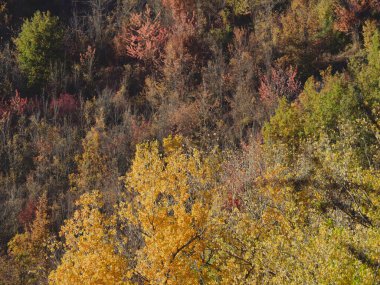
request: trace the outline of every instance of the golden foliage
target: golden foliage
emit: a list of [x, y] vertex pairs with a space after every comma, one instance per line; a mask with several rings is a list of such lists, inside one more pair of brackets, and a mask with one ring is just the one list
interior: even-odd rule
[[83, 154], [75, 158], [78, 164], [78, 174], [71, 174], [71, 180], [72, 184], [76, 186], [72, 188], [81, 192], [91, 189], [98, 189], [102, 184], [103, 179], [104, 175], [107, 171], [107, 158], [102, 154], [101, 149], [101, 133], [97, 128], [92, 128], [88, 133], [86, 137], [83, 141]]
[[205, 255], [207, 239], [212, 232], [212, 226], [209, 221], [212, 199], [215, 189], [214, 175], [217, 168], [216, 161], [208, 157], [203, 157], [199, 151], [195, 150], [187, 152], [183, 145], [183, 138], [179, 136], [169, 137], [163, 141], [163, 151], [162, 155], [157, 141], [142, 144], [138, 146], [131, 170], [126, 176], [126, 189], [131, 201], [121, 205], [119, 212], [121, 218], [131, 223], [140, 229], [144, 239], [144, 247], [138, 250], [136, 272], [150, 284], [196, 284], [205, 277]]
[[102, 196], [99, 191], [83, 194], [76, 204], [79, 208], [71, 219], [67, 221], [61, 230], [60, 234], [65, 240], [64, 246], [65, 252], [58, 268], [50, 273], [49, 278], [50, 284], [64, 285], [105, 284], [103, 285], [120, 284], [130, 284], [127, 259], [119, 253], [119, 249], [115, 241], [115, 220], [102, 214], [101, 209], [103, 205]]
[[48, 229], [49, 221], [47, 214], [47, 200], [46, 195], [43, 195], [38, 202], [34, 220], [30, 228], [25, 231], [24, 233], [15, 235], [8, 244], [9, 250], [9, 254], [18, 264], [17, 269], [19, 272], [20, 278], [27, 284], [35, 284], [35, 282], [44, 282], [47, 278], [49, 267], [49, 245], [51, 242], [51, 236]]

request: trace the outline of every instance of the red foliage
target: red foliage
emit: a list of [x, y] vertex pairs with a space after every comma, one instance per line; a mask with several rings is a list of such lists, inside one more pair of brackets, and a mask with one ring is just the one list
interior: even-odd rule
[[26, 98], [21, 98], [19, 93], [16, 89], [16, 95], [10, 99], [9, 104], [10, 102], [10, 110], [18, 114], [18, 115], [22, 115], [24, 112], [26, 108], [28, 103], [28, 99]]
[[341, 0], [339, 4], [336, 6], [335, 11], [337, 19], [335, 26], [339, 31], [347, 33], [352, 32], [358, 29], [363, 22], [369, 18], [372, 14], [376, 13], [380, 13], [380, 0]]
[[0, 103], [0, 118], [5, 118], [10, 116], [13, 114], [21, 115], [24, 114], [28, 107], [28, 103], [29, 103], [27, 98], [21, 98], [20, 94], [16, 89], [16, 93], [15, 96], [11, 98], [6, 102]]
[[74, 112], [78, 109], [79, 104], [75, 97], [74, 96], [70, 94], [65, 93], [60, 95], [57, 99], [53, 99], [50, 104], [50, 109], [53, 111], [57, 112], [58, 115], [63, 115], [70, 114]]
[[155, 18], [152, 18], [152, 12], [148, 6], [144, 13], [132, 14], [131, 18], [129, 23], [122, 26], [121, 30], [115, 38], [114, 41], [116, 52], [120, 55], [126, 55], [144, 61], [144, 62], [158, 64], [161, 60], [161, 52], [168, 36], [168, 31], [161, 25], [158, 14]]
[[277, 101], [279, 97], [285, 97], [290, 101], [295, 99], [299, 94], [301, 90], [301, 84], [296, 78], [297, 74], [297, 70], [290, 67], [284, 70], [280, 68], [272, 68], [269, 74], [261, 78], [261, 82], [259, 92], [261, 100], [265, 103], [271, 104]]
[[236, 209], [241, 210], [242, 208], [242, 201], [240, 197], [231, 192], [229, 192], [227, 196], [227, 200], [225, 203], [224, 208], [229, 211], [231, 211], [236, 208]]
[[37, 204], [35, 200], [29, 200], [26, 204], [25, 206], [19, 214], [18, 216], [18, 220], [21, 225], [25, 227], [28, 227], [33, 221], [35, 217], [36, 207], [37, 209]]

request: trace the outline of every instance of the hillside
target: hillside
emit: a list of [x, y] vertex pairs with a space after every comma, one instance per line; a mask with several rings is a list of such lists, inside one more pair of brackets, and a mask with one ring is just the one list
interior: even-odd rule
[[380, 2], [375, 0], [5, 0], [0, 1], [0, 285], [14, 285], [215, 284], [380, 284]]

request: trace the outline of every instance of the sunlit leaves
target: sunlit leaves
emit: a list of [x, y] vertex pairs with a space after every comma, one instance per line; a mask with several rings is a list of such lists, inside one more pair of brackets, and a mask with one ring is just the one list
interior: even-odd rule
[[131, 202], [122, 204], [119, 213], [121, 218], [139, 228], [143, 236], [145, 246], [138, 251], [136, 272], [151, 284], [196, 284], [198, 280], [204, 278], [204, 274], [206, 241], [212, 230], [208, 220], [214, 191], [214, 177], [217, 166], [215, 159], [204, 157], [198, 150], [186, 151], [183, 145], [183, 137], [177, 136], [165, 139], [163, 143], [163, 152], [161, 154], [159, 145], [157, 141], [142, 144], [137, 147], [136, 155], [131, 169], [126, 178], [126, 189]]
[[18, 56], [17, 56], [21, 69], [27, 74], [29, 82], [32, 85], [40, 83], [48, 78], [50, 65], [60, 57], [60, 52], [62, 49], [62, 42], [63, 34], [58, 22], [58, 18], [51, 15], [50, 12], [42, 13], [37, 11], [31, 20], [26, 20], [23, 25], [20, 33], [15, 42], [18, 52]]
[[93, 192], [83, 195], [76, 204], [78, 208], [71, 219], [67, 220], [61, 231], [60, 235], [65, 239], [64, 248], [65, 252], [57, 269], [51, 272], [49, 276], [49, 280], [50, 284], [64, 285], [65, 284], [102, 284], [106, 285], [115, 284], [130, 284], [129, 279], [128, 258], [120, 254], [119, 250], [115, 237], [115, 220], [110, 217], [105, 216], [100, 210], [103, 205], [102, 196], [97, 190]]

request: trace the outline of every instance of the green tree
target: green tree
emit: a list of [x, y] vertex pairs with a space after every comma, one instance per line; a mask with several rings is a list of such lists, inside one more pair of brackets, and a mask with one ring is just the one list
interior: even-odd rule
[[35, 85], [45, 81], [49, 74], [50, 65], [61, 57], [63, 35], [63, 31], [60, 27], [58, 17], [51, 16], [50, 12], [43, 12], [37, 11], [31, 19], [27, 19], [23, 24], [20, 33], [16, 39], [15, 42], [18, 53], [17, 57], [21, 70], [27, 74], [29, 85]]
[[[310, 228], [307, 232], [316, 239], [307, 241], [300, 235], [300, 243], [304, 251], [310, 252], [311, 260], [307, 255], [297, 254], [297, 258], [312, 271], [318, 284], [377, 284], [379, 277], [377, 271], [379, 260], [376, 248], [379, 231], [379, 214], [377, 205], [379, 205], [379, 127], [380, 118], [379, 114], [380, 96], [379, 89], [380, 67], [379, 63], [380, 55], [379, 32], [373, 23], [367, 23], [364, 30], [365, 48], [359, 52], [349, 65], [348, 71], [342, 74], [331, 75], [329, 71], [322, 73], [322, 82], [311, 78], [306, 84], [303, 92], [297, 101], [291, 104], [284, 101], [264, 129], [265, 146], [267, 158], [267, 167], [278, 169], [278, 173], [273, 177], [277, 184], [283, 185], [282, 190], [289, 189], [291, 195], [307, 198], [297, 202], [297, 207], [304, 206], [307, 212]], [[292, 249], [284, 250], [290, 254]], [[291, 274], [296, 274], [297, 270], [293, 270]]]

